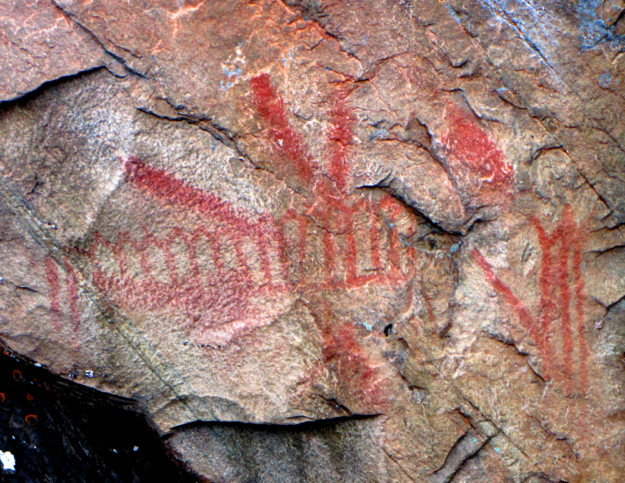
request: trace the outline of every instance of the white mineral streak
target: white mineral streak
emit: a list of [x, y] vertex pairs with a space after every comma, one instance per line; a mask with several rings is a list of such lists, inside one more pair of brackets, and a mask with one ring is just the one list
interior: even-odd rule
[[14, 455], [8, 451], [6, 452], [0, 451], [0, 463], [2, 464], [3, 472], [8, 473], [15, 473], [15, 464], [16, 464]]

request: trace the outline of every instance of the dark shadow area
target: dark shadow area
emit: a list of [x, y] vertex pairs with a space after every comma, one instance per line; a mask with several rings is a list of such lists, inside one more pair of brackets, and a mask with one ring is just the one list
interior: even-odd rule
[[[29, 362], [19, 358], [0, 347], [0, 451], [4, 452], [5, 461], [0, 463], [0, 482], [7, 482], [190, 482], [197, 481], [168, 454], [159, 436], [146, 420], [133, 401], [109, 395], [64, 380]], [[8, 471], [6, 458], [15, 460], [15, 472]]]

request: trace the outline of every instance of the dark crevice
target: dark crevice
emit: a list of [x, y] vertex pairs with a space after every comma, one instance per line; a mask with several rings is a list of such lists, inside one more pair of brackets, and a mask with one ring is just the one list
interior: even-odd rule
[[0, 100], [0, 109], [10, 109], [15, 106], [19, 106], [33, 100], [49, 89], [51, 89], [70, 80], [84, 77], [90, 74], [105, 68], [105, 66], [98, 66], [49, 80], [44, 82], [34, 89], [25, 93], [21, 93], [16, 97], [4, 100]]
[[284, 423], [259, 423], [239, 421], [196, 421], [179, 425], [172, 428], [172, 432], [180, 431], [192, 428], [203, 427], [228, 427], [236, 429], [286, 433], [297, 433], [329, 428], [351, 421], [362, 421], [375, 419], [381, 414], [373, 414], [369, 415], [361, 414], [355, 414], [350, 411], [349, 415], [323, 419], [318, 419], [301, 422], [296, 422], [292, 424]]
[[498, 433], [488, 437], [485, 437], [478, 433], [474, 428], [470, 428], [466, 433], [459, 438], [449, 451], [444, 463], [442, 467], [435, 471], [431, 481], [434, 483], [447, 483], [453, 481], [460, 472], [468, 463], [472, 459], [478, 456], [479, 453]]
[[181, 467], [166, 450], [156, 430], [144, 416], [142, 409], [135, 401], [101, 392], [61, 378], [25, 358], [19, 357], [0, 345], [0, 450], [10, 452], [16, 459], [15, 473], [0, 473], [0, 482], [37, 482], [150, 481], [193, 482], [197, 479]]
[[611, 247], [598, 250], [591, 250], [584, 253], [591, 253], [595, 254], [599, 256], [610, 253], [614, 251], [618, 252], [623, 250], [624, 248], [625, 250], [625, 244], [616, 244], [618, 245], [611, 246]]
[[394, 190], [391, 185], [395, 178], [389, 173], [381, 180], [373, 184], [364, 184], [355, 186], [356, 190], [370, 191], [381, 190], [389, 194], [398, 201], [409, 211], [415, 213], [418, 217], [423, 219], [433, 230], [442, 233], [453, 236], [461, 236], [467, 234], [464, 232], [455, 230], [450, 228], [446, 228], [439, 223], [435, 221], [421, 210], [411, 204], [409, 200], [403, 195]]

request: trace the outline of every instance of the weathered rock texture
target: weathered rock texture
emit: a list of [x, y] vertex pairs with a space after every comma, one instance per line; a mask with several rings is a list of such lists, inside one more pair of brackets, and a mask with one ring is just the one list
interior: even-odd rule
[[60, 375], [79, 374], [81, 384], [138, 401], [179, 459], [206, 481], [624, 481], [625, 469], [625, 7], [622, 1], [451, 0], [397, 1], [230, 1], [10, 0], [0, 7], [2, 50], [0, 181], [0, 337], [5, 345]]

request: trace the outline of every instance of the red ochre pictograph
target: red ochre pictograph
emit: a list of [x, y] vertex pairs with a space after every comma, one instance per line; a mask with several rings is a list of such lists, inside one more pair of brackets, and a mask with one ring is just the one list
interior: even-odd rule
[[489, 283], [507, 304], [516, 314], [520, 322], [537, 345], [542, 359], [544, 378], [557, 380], [563, 383], [566, 394], [571, 394], [575, 388], [585, 394], [588, 389], [588, 371], [587, 366], [588, 352], [584, 330], [586, 293], [581, 272], [582, 250], [586, 242], [586, 233], [575, 223], [572, 207], [565, 204], [559, 223], [549, 236], [540, 221], [535, 217], [530, 220], [537, 233], [541, 254], [539, 281], [541, 295], [539, 309], [539, 314], [531, 314], [513, 292], [495, 273], [491, 265], [477, 249], [472, 250], [472, 257], [484, 273]]
[[[404, 283], [414, 276], [416, 250], [407, 241], [414, 232], [414, 215], [387, 193], [352, 193], [348, 191], [350, 171], [347, 161], [351, 144], [353, 118], [343, 95], [336, 96], [328, 112], [330, 126], [326, 142], [327, 165], [322, 166], [312, 160], [299, 133], [292, 127], [282, 98], [275, 92], [267, 73], [251, 79], [253, 104], [264, 124], [266, 137], [272, 147], [277, 169], [283, 168], [309, 189], [304, 201], [277, 217], [269, 213], [257, 214], [236, 207], [214, 194], [199, 189], [158, 168], [153, 167], [134, 157], [120, 160], [128, 183], [138, 194], [165, 209], [174, 227], [156, 231], [149, 226], [128, 232], [119, 231], [112, 238], [96, 231], [87, 250], [72, 249], [72, 254], [87, 260], [86, 277], [115, 305], [128, 311], [158, 311], [182, 314], [191, 334], [208, 343], [214, 327], [227, 327], [232, 335], [256, 326], [267, 311], [266, 299], [289, 293], [318, 294], [323, 291], [342, 291], [380, 285], [390, 286]], [[331, 361], [343, 378], [349, 379], [355, 364], [364, 366], [358, 371], [360, 383], [366, 385], [373, 381], [372, 369], [368, 368], [364, 351], [357, 344], [357, 332], [351, 322], [331, 323], [333, 312], [325, 306], [315, 314], [325, 345], [324, 360]], [[61, 313], [69, 313], [73, 330], [77, 330], [80, 320], [76, 273], [68, 257], [63, 267], [50, 257], [44, 262], [50, 292], [52, 319], [55, 328], [61, 328]]]
[[447, 102], [445, 119], [447, 127], [441, 139], [442, 144], [446, 155], [447, 171], [456, 188], [475, 198], [479, 201], [487, 203], [501, 201], [511, 194], [511, 190], [514, 179], [514, 172], [511, 165], [506, 162], [504, 154], [494, 141], [482, 130], [473, 114], [462, 109], [452, 102]]

